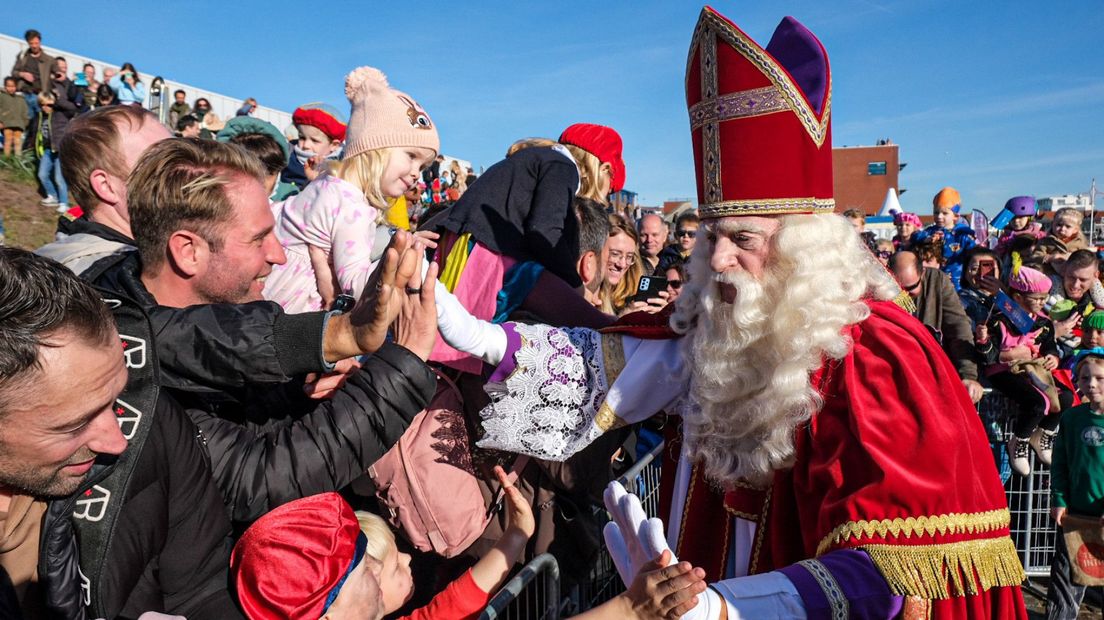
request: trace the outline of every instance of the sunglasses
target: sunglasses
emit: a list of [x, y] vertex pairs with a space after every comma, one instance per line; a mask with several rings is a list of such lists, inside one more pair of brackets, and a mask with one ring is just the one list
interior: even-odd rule
[[682, 287], [683, 283], [681, 280], [668, 280], [668, 285], [674, 290], [678, 290]]
[[697, 234], [697, 230], [689, 230], [679, 229], [681, 230], [676, 230], [675, 235], [678, 237], [682, 237], [687, 236], [692, 237]]

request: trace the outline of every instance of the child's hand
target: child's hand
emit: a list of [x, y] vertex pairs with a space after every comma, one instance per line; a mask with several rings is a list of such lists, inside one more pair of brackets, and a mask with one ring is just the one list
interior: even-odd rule
[[1053, 507], [1051, 510], [1051, 515], [1055, 522], [1060, 526], [1062, 525], [1067, 509], [1064, 507]]
[[1075, 312], [1063, 321], [1054, 321], [1055, 337], [1057, 338], [1061, 338], [1066, 336], [1071, 333], [1076, 326], [1080, 324], [1082, 316], [1080, 313]]
[[309, 182], [313, 181], [320, 175], [322, 166], [325, 160], [323, 156], [316, 155], [308, 159], [304, 166], [304, 173]]
[[697, 595], [705, 591], [706, 586], [704, 569], [693, 568], [688, 561], [669, 566], [665, 566], [671, 559], [671, 551], [665, 550], [656, 560], [643, 566], [624, 596], [631, 607], [631, 617], [642, 619], [678, 619], [695, 607], [699, 601]]
[[361, 367], [356, 358], [347, 358], [336, 363], [333, 371], [325, 374], [312, 373], [307, 375], [303, 388], [308, 397], [315, 399], [329, 399], [340, 388], [344, 385], [350, 375]]
[[426, 230], [424, 231], [415, 231], [413, 234], [415, 238], [415, 243], [424, 248], [433, 249], [437, 248], [437, 242], [440, 237], [439, 233]]
[[1044, 363], [1044, 366], [1047, 370], [1052, 371], [1058, 368], [1059, 364], [1059, 360], [1056, 356], [1052, 355], [1047, 355], [1042, 358]]
[[513, 531], [523, 534], [527, 540], [535, 533], [535, 521], [531, 507], [519, 490], [510, 482], [507, 474], [501, 466], [495, 466], [494, 471], [496, 477], [502, 486], [507, 506], [507, 533]]

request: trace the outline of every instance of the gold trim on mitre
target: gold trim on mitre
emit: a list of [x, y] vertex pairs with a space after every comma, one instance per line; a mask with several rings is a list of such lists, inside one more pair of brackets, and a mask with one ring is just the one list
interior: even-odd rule
[[832, 213], [835, 207], [835, 199], [823, 199], [808, 197], [795, 198], [735, 200], [699, 205], [698, 211], [700, 219], [706, 219], [733, 216], [755, 216], [821, 213]]
[[[763, 73], [774, 85], [803, 125], [810, 137], [818, 147], [822, 146], [827, 136], [827, 130], [831, 114], [831, 101], [832, 79], [829, 71], [823, 111], [819, 119], [801, 89], [796, 86], [788, 72], [784, 69], [757, 43], [709, 7], [704, 7], [694, 33], [687, 60], [687, 76], [689, 76], [692, 59], [704, 39], [714, 34], [737, 51]], [[716, 57], [707, 60], [716, 69]], [[703, 51], [710, 51], [713, 46], [706, 46]], [[703, 75], [703, 81], [708, 77]]]

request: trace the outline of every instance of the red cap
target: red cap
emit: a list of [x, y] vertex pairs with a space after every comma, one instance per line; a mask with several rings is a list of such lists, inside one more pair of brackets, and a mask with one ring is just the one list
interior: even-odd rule
[[700, 215], [703, 219], [729, 216], [827, 212], [834, 210], [830, 113], [831, 109], [831, 80], [827, 54], [817, 38], [793, 18], [784, 18], [765, 49], [727, 19], [708, 6], [702, 11], [690, 45], [685, 85], [691, 125]]
[[308, 103], [294, 110], [292, 117], [293, 123], [297, 125], [305, 125], [316, 127], [332, 140], [344, 141], [346, 134], [346, 124], [340, 117], [340, 113], [334, 108], [328, 105], [320, 103]]
[[564, 130], [559, 139], [560, 143], [576, 146], [596, 156], [601, 163], [609, 163], [611, 167], [611, 192], [617, 192], [623, 189], [626, 178], [626, 169], [622, 157], [622, 140], [618, 133], [612, 128], [596, 124], [578, 123], [570, 126]]
[[291, 618], [321, 618], [331, 591], [341, 583], [357, 557], [357, 541], [361, 531], [355, 515], [348, 503], [336, 493], [329, 492], [286, 503], [265, 515], [251, 525], [234, 547], [230, 560], [231, 577], [236, 586], [239, 601], [247, 617], [253, 619], [282, 617]]

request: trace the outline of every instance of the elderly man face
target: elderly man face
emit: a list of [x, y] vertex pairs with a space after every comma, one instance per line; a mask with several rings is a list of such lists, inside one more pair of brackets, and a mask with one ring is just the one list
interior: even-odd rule
[[[706, 238], [710, 246], [710, 265], [713, 273], [721, 277], [732, 274], [745, 274], [757, 280], [762, 279], [767, 267], [771, 253], [771, 240], [780, 229], [781, 223], [777, 217], [745, 216], [741, 217], [723, 217], [706, 223]], [[718, 280], [721, 297], [726, 303], [732, 303], [737, 293], [736, 287], [731, 283]]]

